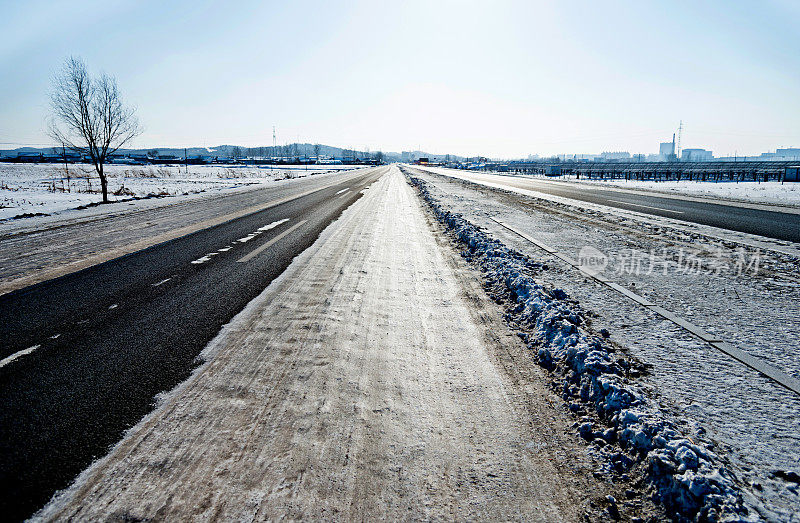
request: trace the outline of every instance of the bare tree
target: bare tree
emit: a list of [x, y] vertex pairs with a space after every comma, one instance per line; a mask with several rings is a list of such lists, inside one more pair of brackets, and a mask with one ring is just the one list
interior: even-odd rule
[[50, 122], [49, 135], [56, 141], [64, 146], [89, 156], [100, 179], [104, 204], [108, 202], [107, 178], [104, 172], [104, 165], [109, 156], [140, 133], [141, 131], [133, 109], [123, 104], [115, 79], [105, 73], [96, 78], [90, 77], [81, 58], [72, 57], [67, 60], [61, 73], [55, 77], [51, 98], [53, 117]]

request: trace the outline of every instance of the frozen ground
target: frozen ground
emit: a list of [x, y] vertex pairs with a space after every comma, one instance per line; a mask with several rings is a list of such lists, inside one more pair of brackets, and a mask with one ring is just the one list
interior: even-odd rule
[[[800, 502], [797, 483], [780, 478], [783, 473], [800, 471], [800, 398], [700, 341], [672, 323], [600, 285], [491, 220], [497, 216], [515, 228], [577, 259], [582, 247], [590, 246], [609, 256], [604, 275], [791, 374], [800, 377], [800, 357], [796, 351], [800, 328], [800, 283], [796, 258], [762, 252], [758, 273], [732, 271], [741, 252], [736, 248], [698, 235], [638, 221], [570, 207], [428, 174], [419, 174], [430, 186], [431, 194], [447, 208], [460, 214], [495, 238], [551, 267], [540, 277], [550, 285], [562, 289], [595, 316], [594, 329], [609, 329], [611, 339], [652, 369], [644, 381], [660, 395], [665, 409], [702, 425], [719, 444], [735, 475], [746, 485], [751, 504], [765, 517], [791, 521]], [[681, 262], [680, 254], [696, 256], [704, 270], [687, 272]]]
[[[188, 174], [183, 166], [148, 166], [106, 165], [105, 170], [109, 179], [109, 196], [112, 201], [126, 200], [134, 197], [162, 196], [183, 196], [201, 193], [224, 191], [242, 187], [263, 184], [282, 179], [304, 177], [309, 175], [351, 169], [356, 166], [306, 166], [271, 168], [223, 166], [188, 166]], [[17, 217], [41, 214], [50, 215], [101, 201], [99, 179], [90, 165], [26, 164], [0, 163], [0, 221]]]
[[491, 519], [553, 521], [576, 521], [611, 488], [591, 479], [591, 463], [574, 436], [563, 431], [569, 418], [551, 405], [559, 399], [544, 386], [543, 371], [533, 363], [464, 264], [434, 232], [413, 191], [394, 167], [349, 208], [208, 346], [205, 362], [188, 381], [164, 398], [160, 407], [37, 516], [47, 520], [165, 519], [170, 520], [374, 519], [431, 520]]

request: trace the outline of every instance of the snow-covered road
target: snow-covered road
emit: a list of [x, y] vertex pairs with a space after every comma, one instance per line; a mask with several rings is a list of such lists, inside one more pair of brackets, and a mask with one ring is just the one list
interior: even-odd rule
[[225, 328], [205, 351], [206, 362], [182, 385], [164, 397], [161, 406], [128, 433], [127, 437], [38, 515], [47, 520], [132, 518], [241, 520], [314, 517], [320, 519], [474, 519], [579, 520], [591, 500], [603, 497], [602, 485], [591, 478], [591, 463], [574, 436], [564, 429], [572, 420], [555, 406], [561, 400], [546, 388], [546, 379], [481, 290], [479, 281], [434, 231], [415, 194], [393, 167], [291, 264], [288, 269]]

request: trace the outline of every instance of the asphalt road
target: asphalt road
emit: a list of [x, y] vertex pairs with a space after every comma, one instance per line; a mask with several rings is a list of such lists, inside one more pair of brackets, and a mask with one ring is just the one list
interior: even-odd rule
[[18, 520], [29, 516], [122, 437], [123, 433], [152, 409], [155, 396], [185, 380], [196, 366], [199, 353], [227, 322], [286, 268], [294, 257], [312, 244], [322, 230], [361, 195], [359, 191], [379, 178], [386, 170], [381, 168], [297, 199], [52, 280], [0, 296], [0, 360], [27, 348], [36, 349], [0, 367], [0, 512], [4, 519]]
[[632, 211], [690, 222], [792, 242], [800, 242], [800, 214], [796, 214], [747, 208], [731, 205], [684, 200], [583, 186], [576, 184], [572, 185], [514, 176], [457, 172], [454, 176], [475, 181], [479, 183], [490, 183], [508, 187], [524, 189], [555, 196]]

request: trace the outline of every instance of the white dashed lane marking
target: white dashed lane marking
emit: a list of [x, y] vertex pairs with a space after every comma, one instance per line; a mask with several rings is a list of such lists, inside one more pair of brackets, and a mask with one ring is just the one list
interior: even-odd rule
[[240, 263], [245, 262], [250, 260], [256, 256], [299, 227], [304, 224], [307, 220], [302, 220], [274, 238], [263, 245], [257, 248], [250, 253], [236, 261]]
[[4, 367], [15, 360], [23, 356], [30, 354], [39, 348], [40, 348], [40, 345], [35, 345], [28, 348], [17, 352], [1, 360], [0, 361], [0, 368]]
[[268, 231], [290, 220], [286, 218], [271, 223], [261, 227], [244, 237], [238, 239], [234, 241], [233, 245], [229, 245], [220, 249], [217, 251], [207, 254], [202, 257], [192, 261], [191, 263], [197, 265], [203, 264], [211, 260], [212, 257], [230, 250], [238, 243], [246, 243], [267, 231]]

